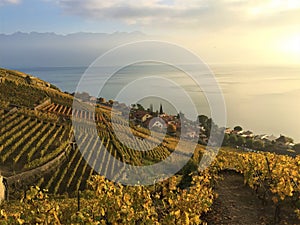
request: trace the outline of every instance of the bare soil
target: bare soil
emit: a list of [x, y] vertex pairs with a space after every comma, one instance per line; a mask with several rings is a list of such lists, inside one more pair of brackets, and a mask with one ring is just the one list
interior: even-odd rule
[[271, 201], [264, 204], [262, 200], [258, 198], [255, 192], [249, 187], [244, 184], [242, 175], [232, 171], [224, 171], [222, 173], [223, 179], [219, 181], [215, 188], [215, 192], [219, 195], [213, 204], [212, 209], [203, 219], [210, 225], [222, 224], [223, 225], [236, 225], [243, 224], [241, 225], [268, 224], [300, 224], [300, 220], [298, 220], [292, 208], [288, 205], [282, 205], [280, 212], [280, 220], [275, 223], [275, 206]]

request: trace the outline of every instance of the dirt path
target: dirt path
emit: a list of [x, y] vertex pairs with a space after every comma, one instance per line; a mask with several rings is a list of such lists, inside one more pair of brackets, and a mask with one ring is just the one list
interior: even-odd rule
[[[243, 179], [242, 175], [232, 171], [227, 171], [222, 173], [224, 179], [220, 180], [215, 190], [219, 197], [215, 201], [212, 208], [212, 211], [207, 214], [204, 219], [210, 225], [220, 224], [227, 225], [236, 225], [240, 224], [244, 225], [265, 224], [275, 224], [274, 219], [275, 211], [275, 207], [270, 203], [264, 206], [261, 201], [251, 189], [243, 184]], [[300, 221], [296, 219], [292, 210], [291, 209], [287, 210], [285, 209], [281, 214], [281, 220], [279, 224], [300, 224]]]

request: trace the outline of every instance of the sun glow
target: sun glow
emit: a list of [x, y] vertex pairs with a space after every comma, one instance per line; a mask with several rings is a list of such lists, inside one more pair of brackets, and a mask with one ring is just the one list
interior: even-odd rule
[[300, 56], [300, 34], [284, 39], [281, 44], [281, 50], [290, 53], [295, 54]]
[[298, 34], [282, 39], [278, 44], [281, 51], [283, 53], [291, 60], [296, 61], [297, 64], [300, 63], [300, 34]]
[[280, 12], [284, 11], [297, 9], [300, 8], [300, 1], [298, 0], [271, 0], [267, 1], [261, 1], [261, 3], [254, 4], [249, 10], [250, 15], [256, 16], [264, 14], [271, 14], [276, 12]]

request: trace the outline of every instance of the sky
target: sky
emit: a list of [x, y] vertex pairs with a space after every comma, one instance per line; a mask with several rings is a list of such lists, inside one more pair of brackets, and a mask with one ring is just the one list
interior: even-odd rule
[[[106, 51], [123, 43], [144, 39], [152, 39], [166, 41], [179, 45], [195, 53], [212, 68], [224, 75], [227, 80], [223, 81], [223, 87], [231, 95], [225, 93], [225, 99], [228, 106], [228, 120], [232, 124], [244, 121], [248, 128], [258, 130], [264, 127], [269, 133], [276, 132], [276, 127], [285, 133], [299, 139], [299, 130], [296, 124], [300, 110], [298, 106], [300, 93], [299, 86], [300, 52], [300, 0], [105, 0], [0, 0], [0, 67], [15, 69], [29, 67], [60, 67], [87, 66]], [[233, 71], [231, 68], [256, 68], [254, 71], [240, 70]], [[239, 65], [222, 70], [222, 64]], [[261, 79], [261, 75], [267, 73], [269, 79]], [[289, 94], [285, 95], [283, 91], [279, 93], [282, 88], [287, 89]], [[264, 65], [261, 67], [246, 67], [250, 65]], [[258, 96], [259, 93], [267, 94], [267, 97]], [[42, 35], [30, 32], [51, 33]], [[79, 32], [89, 32], [73, 35], [68, 35]], [[214, 64], [221, 66], [219, 70]], [[229, 73], [234, 75], [226, 78]], [[27, 35], [15, 32], [25, 32]], [[276, 83], [270, 86], [270, 81]], [[259, 122], [256, 115], [260, 115]], [[283, 100], [278, 96], [284, 96]], [[290, 127], [294, 127], [293, 133]], [[102, 33], [96, 35], [91, 33]]]
[[300, 0], [294, 0], [111, 0], [107, 1], [97, 0], [0, 0], [0, 33], [9, 34], [19, 31], [24, 32], [54, 32], [58, 34], [66, 34], [80, 32], [107, 33], [139, 31], [156, 38], [179, 44], [193, 51], [210, 63], [227, 63], [300, 64]]

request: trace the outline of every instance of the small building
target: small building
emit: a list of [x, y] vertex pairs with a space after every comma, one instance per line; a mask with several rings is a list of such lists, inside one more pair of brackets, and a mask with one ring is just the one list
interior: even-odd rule
[[287, 137], [283, 135], [280, 135], [280, 137], [276, 139], [276, 143], [283, 145], [290, 146], [288, 145], [293, 144], [293, 140], [292, 139]]
[[233, 130], [229, 128], [226, 128], [225, 130], [225, 134], [232, 134]]
[[254, 135], [252, 131], [242, 131], [239, 135], [245, 138], [252, 138]]
[[144, 111], [139, 111], [135, 112], [133, 116], [134, 116], [135, 121], [139, 123], [143, 123], [147, 120], [151, 118], [153, 118], [151, 117], [153, 116], [148, 113]]
[[154, 118], [149, 118], [145, 121], [144, 126], [148, 128], [149, 129], [155, 129], [162, 130], [167, 128], [167, 126], [164, 120], [160, 118], [156, 118], [158, 117]]
[[276, 142], [277, 137], [272, 134], [273, 135], [266, 135], [263, 139], [263, 140], [271, 143]]
[[253, 138], [256, 140], [263, 140], [269, 135], [265, 134], [260, 134], [262, 135], [257, 135]]
[[185, 133], [185, 137], [192, 139], [197, 138], [198, 138], [197, 135], [196, 131], [193, 131], [191, 130]]

